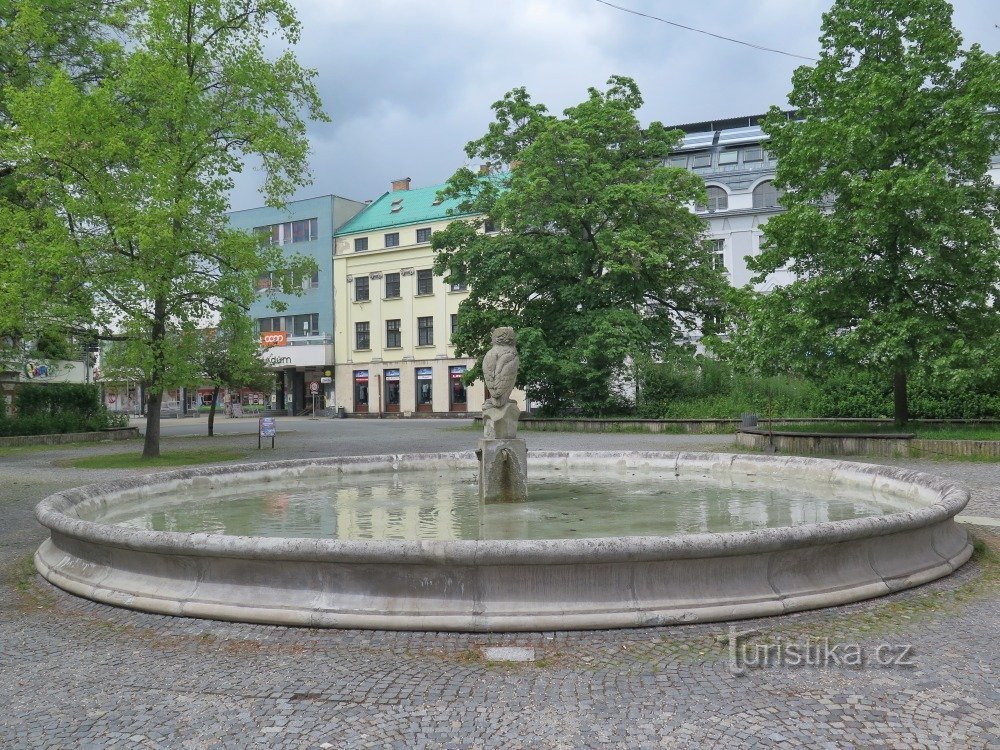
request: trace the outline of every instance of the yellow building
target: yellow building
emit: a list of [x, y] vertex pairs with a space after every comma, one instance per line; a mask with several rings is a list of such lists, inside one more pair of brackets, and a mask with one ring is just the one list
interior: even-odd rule
[[[373, 202], [335, 232], [333, 273], [334, 291], [335, 402], [349, 413], [447, 414], [480, 411], [486, 394], [481, 380], [467, 387], [460, 381], [466, 370], [474, 365], [474, 359], [456, 356], [450, 339], [457, 317], [459, 304], [468, 294], [464, 288], [450, 286], [433, 273], [434, 252], [429, 244], [432, 233], [463, 217], [447, 214], [458, 205], [454, 200], [438, 201], [437, 194], [443, 185], [411, 189], [409, 178], [392, 182], [392, 190]], [[517, 391], [513, 397], [523, 405], [523, 394]]]

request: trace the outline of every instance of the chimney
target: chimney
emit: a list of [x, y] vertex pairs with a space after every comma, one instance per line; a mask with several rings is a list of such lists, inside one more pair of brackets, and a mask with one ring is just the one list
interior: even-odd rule
[[410, 176], [405, 178], [398, 179], [391, 181], [391, 188], [392, 192], [410, 190], [410, 184], [411, 180]]

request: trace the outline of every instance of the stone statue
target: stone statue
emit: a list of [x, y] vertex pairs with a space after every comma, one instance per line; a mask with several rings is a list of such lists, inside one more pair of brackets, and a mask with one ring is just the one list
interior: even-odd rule
[[491, 395], [489, 400], [496, 408], [503, 408], [508, 402], [515, 383], [519, 366], [519, 356], [515, 347], [516, 343], [516, 337], [513, 327], [501, 327], [493, 330], [492, 335], [492, 347], [483, 360], [484, 381]]
[[516, 438], [518, 420], [520, 413], [517, 403], [510, 399], [518, 373], [519, 362], [514, 328], [500, 327], [492, 331], [492, 347], [483, 359], [484, 381], [491, 395], [482, 408], [484, 435], [479, 445], [481, 498], [486, 502], [517, 502], [526, 500], [527, 453], [524, 441]]

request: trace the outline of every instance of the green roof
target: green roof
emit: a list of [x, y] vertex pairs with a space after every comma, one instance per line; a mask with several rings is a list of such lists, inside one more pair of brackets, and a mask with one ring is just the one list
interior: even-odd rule
[[384, 194], [336, 230], [335, 236], [378, 230], [392, 227], [445, 220], [464, 213], [449, 214], [449, 210], [457, 210], [460, 203], [459, 199], [447, 199], [436, 205], [437, 193], [444, 188], [444, 184], [420, 188], [388, 192]]

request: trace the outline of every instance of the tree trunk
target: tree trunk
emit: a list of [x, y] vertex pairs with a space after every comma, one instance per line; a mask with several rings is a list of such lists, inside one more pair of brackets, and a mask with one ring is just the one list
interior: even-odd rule
[[894, 374], [894, 424], [898, 427], [902, 427], [906, 425], [909, 418], [907, 396], [907, 373], [905, 368], [901, 365], [897, 365]]
[[208, 417], [208, 436], [211, 437], [214, 433], [214, 422], [220, 388], [218, 385], [214, 386], [212, 400]]
[[159, 457], [160, 428], [161, 416], [162, 390], [152, 388], [147, 391], [146, 412], [146, 428], [143, 453], [143, 458], [154, 458]]
[[166, 337], [166, 300], [158, 296], [154, 302], [153, 322], [150, 341], [153, 354], [153, 363], [149, 380], [149, 399], [147, 403], [147, 427], [142, 458], [155, 458], [160, 456], [160, 436], [161, 408], [165, 370], [165, 359], [163, 348]]

